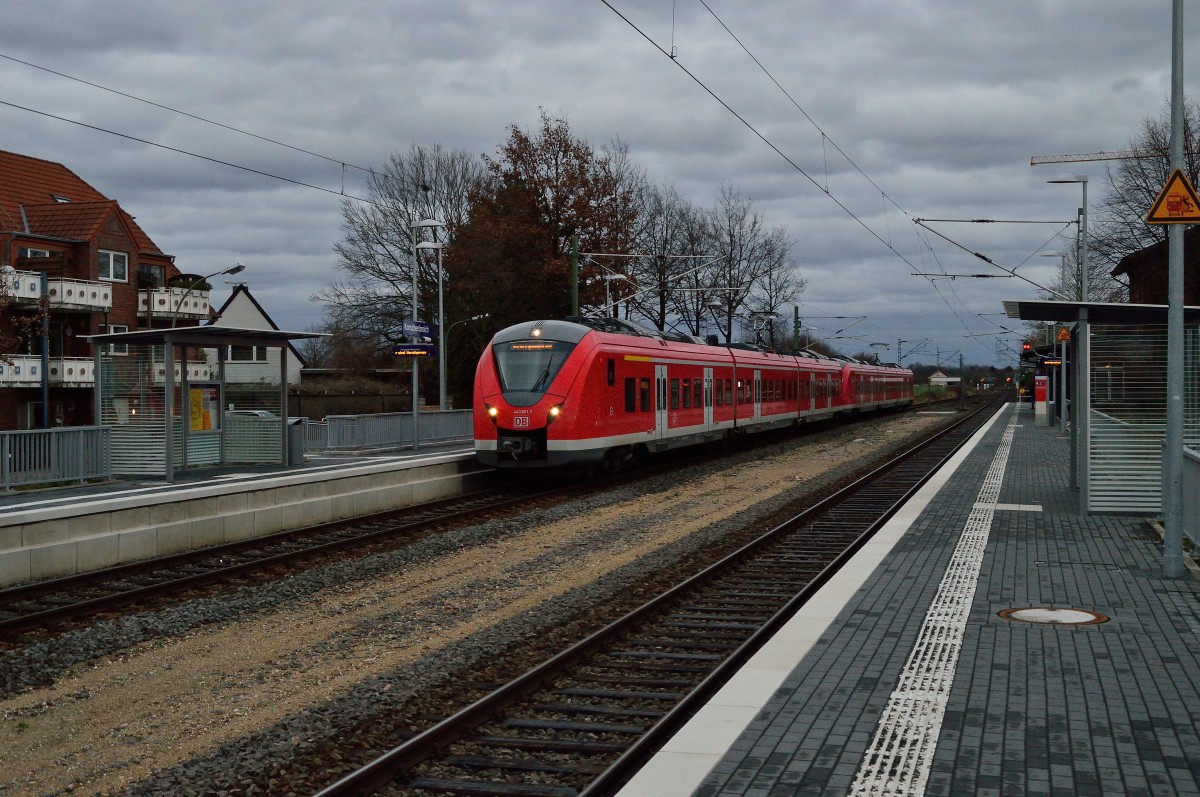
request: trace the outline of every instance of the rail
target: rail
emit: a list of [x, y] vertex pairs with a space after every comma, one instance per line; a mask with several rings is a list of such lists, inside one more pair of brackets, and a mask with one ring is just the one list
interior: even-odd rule
[[112, 478], [111, 454], [112, 428], [102, 427], [78, 427], [0, 432], [0, 489], [8, 491], [18, 487]]

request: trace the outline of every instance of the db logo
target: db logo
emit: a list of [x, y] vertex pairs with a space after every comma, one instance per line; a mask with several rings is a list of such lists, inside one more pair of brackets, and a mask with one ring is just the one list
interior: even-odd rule
[[513, 419], [513, 427], [528, 428], [530, 425], [530, 420], [528, 416], [515, 416]]

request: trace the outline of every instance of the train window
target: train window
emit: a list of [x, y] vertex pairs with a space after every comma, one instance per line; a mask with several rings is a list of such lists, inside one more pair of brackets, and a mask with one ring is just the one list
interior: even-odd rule
[[724, 379], [724, 388], [725, 402], [728, 406], [733, 404], [732, 379]]
[[650, 397], [651, 395], [650, 378], [643, 378], [639, 380], [639, 397], [640, 411], [651, 411], [651, 402]]
[[723, 386], [724, 380], [718, 379], [715, 382], [715, 406], [724, 406], [724, 388]]
[[607, 382], [608, 386], [615, 386], [615, 361], [612, 357], [607, 360]]
[[670, 379], [670, 409], [678, 409], [680, 401], [680, 384], [678, 379]]
[[703, 384], [702, 380], [696, 379], [693, 385], [694, 403], [695, 407], [704, 407], [704, 402]]
[[691, 399], [692, 393], [691, 389], [692, 379], [682, 379], [682, 404], [683, 408], [691, 408]]
[[737, 385], [737, 401], [738, 405], [746, 403], [746, 395], [744, 382], [742, 380], [738, 380]]
[[497, 344], [492, 348], [502, 388], [506, 392], [515, 391], [520, 392], [541, 393], [547, 390], [576, 344], [567, 342], [548, 340], [523, 340]]
[[637, 390], [637, 380], [631, 377], [627, 377], [624, 382], [625, 390], [625, 412], [633, 412], [636, 410]]

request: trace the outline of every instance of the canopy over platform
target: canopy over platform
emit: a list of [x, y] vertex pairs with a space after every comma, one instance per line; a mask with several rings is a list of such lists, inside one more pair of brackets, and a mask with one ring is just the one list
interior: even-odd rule
[[[1153, 324], [1167, 324], [1167, 305], [1065, 301], [1027, 300], [1004, 300], [1003, 304], [1008, 318], [1030, 321], [1050, 321], [1069, 323], [1079, 320], [1081, 310], [1087, 309], [1087, 320], [1091, 323], [1114, 326]], [[1185, 323], [1200, 323], [1200, 307], [1184, 307]]]
[[209, 325], [166, 329], [153, 329], [86, 336], [86, 340], [91, 343], [119, 343], [138, 346], [159, 346], [168, 343], [199, 347], [212, 347], [232, 345], [272, 345], [281, 346], [292, 340], [319, 337], [328, 337], [328, 333], [282, 331], [278, 330], [250, 329]]

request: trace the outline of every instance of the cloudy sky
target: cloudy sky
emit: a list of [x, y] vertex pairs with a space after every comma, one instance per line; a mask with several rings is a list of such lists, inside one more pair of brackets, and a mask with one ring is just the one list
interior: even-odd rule
[[[282, 329], [311, 330], [322, 313], [309, 296], [339, 277], [332, 248], [340, 236], [341, 194], [365, 196], [361, 167], [378, 167], [415, 143], [493, 154], [509, 126], [535, 127], [541, 106], [598, 145], [619, 136], [651, 178], [707, 208], [725, 181], [752, 199], [771, 224], [787, 226], [807, 288], [799, 302], [804, 324], [827, 336], [849, 326], [832, 344], [848, 354], [875, 346], [887, 360], [927, 339], [912, 359], [1011, 363], [1020, 335], [1000, 333], [1002, 299], [1035, 297], [1036, 287], [1019, 279], [926, 278], [918, 273], [1002, 273], [913, 223], [913, 218], [1074, 221], [1081, 187], [1045, 183], [1061, 172], [1090, 175], [1089, 205], [1102, 198], [1105, 162], [1030, 167], [1030, 156], [1126, 149], [1145, 117], [1163, 114], [1169, 96], [1171, 3], [1110, 0], [841, 0], [392, 0], [206, 2], [10, 0], [0, 32], [0, 148], [63, 163], [127, 209], [183, 271], [204, 274], [243, 262], [242, 278]], [[1059, 260], [1039, 254], [1065, 248], [1066, 224], [933, 224], [936, 230], [1039, 284], [1048, 282]], [[1197, 42], [1200, 14], [1189, 8], [1184, 42]], [[1184, 91], [1194, 97], [1196, 68], [1188, 66]], [[231, 286], [216, 284], [212, 304], [220, 306]]]

